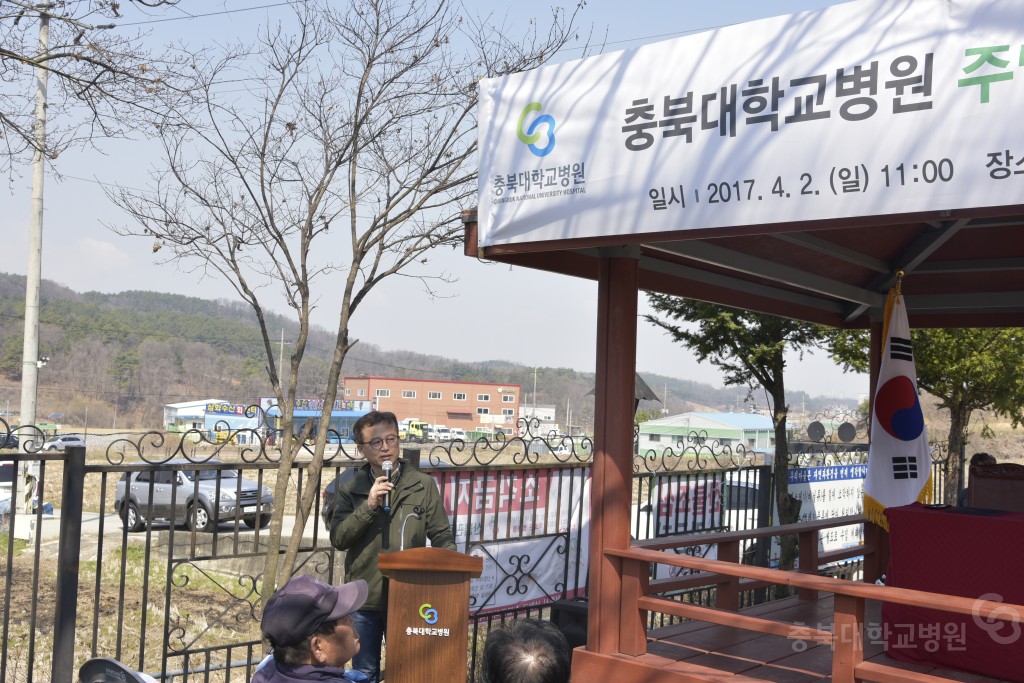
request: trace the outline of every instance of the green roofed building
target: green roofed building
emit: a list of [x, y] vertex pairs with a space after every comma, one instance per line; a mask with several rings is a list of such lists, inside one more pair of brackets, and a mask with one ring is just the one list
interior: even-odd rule
[[773, 426], [770, 417], [751, 413], [730, 413], [690, 412], [666, 417], [641, 423], [639, 431], [639, 452], [650, 450], [660, 452], [670, 447], [677, 453], [693, 443], [686, 438], [692, 433], [699, 438], [706, 438], [708, 446], [715, 440], [723, 447], [734, 449], [741, 445], [746, 451], [774, 449], [775, 442]]

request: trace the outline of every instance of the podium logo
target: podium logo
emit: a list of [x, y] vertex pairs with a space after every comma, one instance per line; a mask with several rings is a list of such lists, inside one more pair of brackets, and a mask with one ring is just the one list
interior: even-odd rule
[[432, 625], [437, 623], [439, 617], [437, 610], [432, 608], [431, 604], [425, 603], [419, 607], [419, 615], [427, 624]]

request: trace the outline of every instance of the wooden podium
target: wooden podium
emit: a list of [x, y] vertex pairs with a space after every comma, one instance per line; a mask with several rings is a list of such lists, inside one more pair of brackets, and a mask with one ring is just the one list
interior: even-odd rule
[[483, 559], [445, 549], [425, 547], [378, 555], [378, 566], [383, 575], [389, 578], [388, 621], [386, 636], [386, 683], [464, 683], [467, 679], [470, 579], [482, 575]]

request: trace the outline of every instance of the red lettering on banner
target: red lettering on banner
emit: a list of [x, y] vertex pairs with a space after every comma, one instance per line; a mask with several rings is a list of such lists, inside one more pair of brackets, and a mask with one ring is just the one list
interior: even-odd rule
[[722, 502], [721, 487], [719, 481], [693, 481], [678, 480], [670, 482], [660, 482], [658, 488], [658, 519], [659, 529], [683, 529], [716, 526], [720, 517]]
[[460, 516], [522, 511], [539, 512], [546, 508], [547, 498], [547, 479], [535, 471], [515, 470], [506, 470], [501, 472], [475, 473], [472, 478], [456, 480], [438, 473], [433, 475], [441, 490], [446, 512], [451, 516]]

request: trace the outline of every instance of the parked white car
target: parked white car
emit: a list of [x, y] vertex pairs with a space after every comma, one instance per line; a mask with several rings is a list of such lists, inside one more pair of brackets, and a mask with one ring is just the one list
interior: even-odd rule
[[466, 434], [463, 428], [450, 428], [450, 436], [451, 440], [459, 440], [466, 441]]
[[73, 435], [62, 435], [50, 439], [45, 442], [42, 447], [42, 451], [54, 451], [56, 450], [63, 451], [68, 447], [85, 447], [86, 443], [81, 436]]
[[437, 442], [447, 442], [452, 439], [451, 430], [444, 425], [435, 425], [433, 432], [433, 440]]
[[553, 450], [554, 455], [571, 455], [573, 452], [573, 445], [571, 442], [561, 441]]

